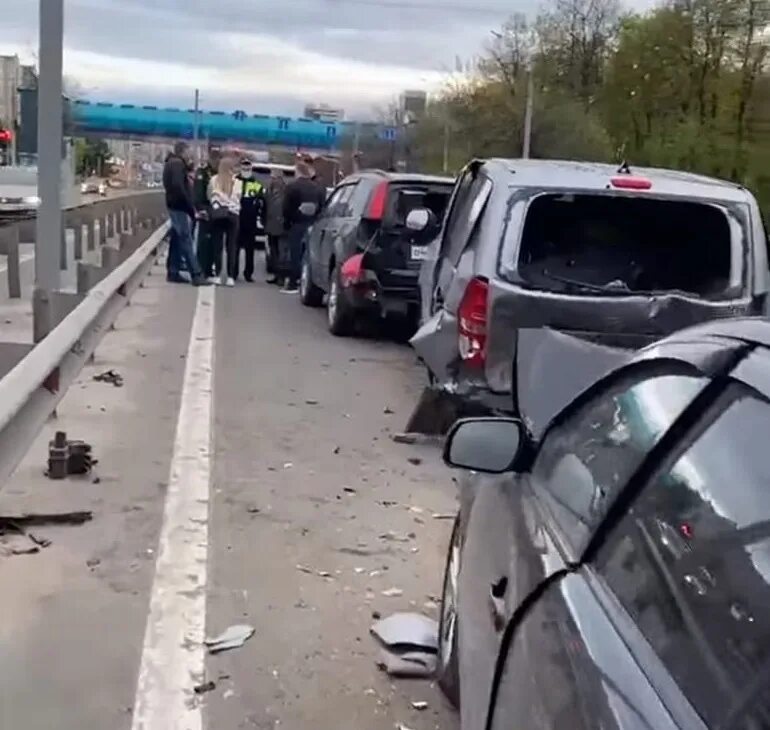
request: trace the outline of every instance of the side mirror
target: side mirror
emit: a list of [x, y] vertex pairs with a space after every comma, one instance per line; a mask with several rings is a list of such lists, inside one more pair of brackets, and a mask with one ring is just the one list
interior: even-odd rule
[[444, 460], [447, 465], [484, 473], [499, 474], [514, 470], [524, 449], [526, 436], [522, 423], [518, 419], [489, 417], [463, 419], [455, 423], [447, 438], [444, 449]]
[[417, 208], [410, 211], [407, 216], [405, 223], [408, 229], [417, 232], [425, 231], [430, 226], [432, 213], [431, 211], [425, 208]]

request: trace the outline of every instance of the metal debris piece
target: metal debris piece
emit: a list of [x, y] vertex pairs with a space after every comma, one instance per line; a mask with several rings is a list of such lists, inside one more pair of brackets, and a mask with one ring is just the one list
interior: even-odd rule
[[392, 441], [396, 443], [404, 444], [409, 445], [415, 444], [418, 440], [416, 434], [404, 433], [394, 433], [391, 437]]
[[302, 572], [309, 574], [313, 574], [315, 572], [310, 567], [299, 564], [298, 565], [297, 563], [296, 568]]
[[291, 462], [287, 462], [283, 464], [283, 468], [286, 469], [290, 469], [293, 467], [293, 463]]
[[371, 633], [384, 645], [390, 649], [404, 651], [414, 649], [435, 653], [438, 651], [438, 623], [432, 618], [413, 612], [399, 612], [377, 622], [370, 629]]
[[305, 402], [308, 405], [318, 405], [319, 403], [319, 401], [314, 399], [306, 399]]
[[408, 462], [413, 465], [417, 466], [421, 465], [423, 460], [421, 458], [417, 457], [408, 457]]
[[410, 541], [410, 537], [406, 535], [401, 535], [396, 533], [392, 531], [379, 535], [380, 539], [385, 541], [406, 543]]
[[102, 382], [109, 383], [117, 387], [122, 387], [124, 383], [123, 377], [116, 371], [111, 369], [97, 375], [93, 376], [93, 380], [97, 382]]
[[212, 691], [216, 688], [216, 683], [210, 680], [206, 682], [198, 685], [193, 688], [195, 694], [203, 694]]
[[38, 526], [59, 524], [70, 525], [80, 525], [91, 520], [94, 517], [92, 511], [73, 511], [75, 512], [51, 513], [24, 513], [17, 515], [0, 515], [0, 531], [6, 528], [10, 528], [15, 531], [20, 527]]
[[204, 643], [209, 649], [209, 654], [214, 654], [235, 648], [241, 647], [255, 632], [254, 627], [244, 624], [231, 626], [215, 638], [206, 639]]
[[377, 666], [391, 676], [406, 678], [423, 678], [432, 676], [435, 672], [437, 665], [437, 655], [424, 652], [410, 652], [402, 654], [397, 654], [382, 648]]
[[432, 518], [436, 520], [455, 520], [456, 515], [452, 513], [433, 513]]
[[396, 727], [396, 730], [412, 730], [412, 729], [401, 723], [398, 723]]
[[357, 490], [354, 488], [348, 486], [344, 486], [346, 487], [343, 487], [343, 491], [350, 494], [357, 494]]
[[248, 508], [247, 509], [247, 513], [252, 514], [259, 514], [261, 511], [261, 509], [257, 507], [253, 506]]
[[403, 590], [395, 587], [393, 587], [382, 591], [382, 595], [386, 597], [399, 597], [403, 595]]
[[383, 410], [383, 413], [386, 415], [390, 415], [394, 414], [394, 412], [390, 407], [386, 406]]
[[57, 480], [62, 479], [69, 475], [81, 475], [90, 473], [91, 469], [99, 462], [92, 457], [92, 446], [84, 441], [76, 440], [68, 440], [65, 432], [59, 431], [49, 443], [48, 469], [46, 474], [49, 478]]
[[428, 708], [428, 702], [424, 701], [412, 701], [411, 704], [412, 708], [419, 711], [422, 711]]

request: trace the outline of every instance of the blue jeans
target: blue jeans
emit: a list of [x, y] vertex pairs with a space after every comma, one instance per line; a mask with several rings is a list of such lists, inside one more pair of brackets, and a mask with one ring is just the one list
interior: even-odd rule
[[194, 246], [192, 233], [193, 229], [193, 222], [187, 211], [169, 210], [171, 225], [169, 250], [167, 264], [167, 271], [170, 276], [178, 276], [183, 262], [186, 266], [192, 278], [199, 278], [202, 274], [201, 270], [194, 252]]

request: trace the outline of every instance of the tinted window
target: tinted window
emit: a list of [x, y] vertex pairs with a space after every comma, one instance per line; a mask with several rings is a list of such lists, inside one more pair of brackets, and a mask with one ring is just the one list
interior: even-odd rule
[[770, 425], [770, 405], [743, 387], [735, 386], [649, 483], [598, 557], [598, 569], [708, 726], [752, 730], [770, 727], [770, 505], [770, 459], [767, 454]]
[[364, 178], [357, 183], [354, 191], [349, 203], [351, 216], [360, 217], [363, 215], [371, 193], [375, 187], [375, 183], [372, 179]]
[[469, 241], [492, 189], [491, 180], [479, 174], [471, 183], [468, 192], [451, 212], [451, 223], [447, 228], [447, 235], [448, 241], [446, 251], [447, 258], [455, 265], [459, 260]]
[[323, 217], [330, 217], [334, 215], [338, 203], [342, 200], [343, 196], [349, 194], [347, 191], [349, 190], [350, 186], [342, 186], [337, 188], [328, 199], [324, 208]]
[[352, 185], [347, 185], [341, 188], [340, 194], [335, 200], [333, 209], [330, 211], [330, 215], [337, 217], [348, 217], [350, 214], [350, 209], [349, 202], [356, 186]]
[[465, 202], [470, 192], [470, 189], [474, 179], [471, 173], [467, 170], [459, 179], [456, 185], [447, 218], [446, 222], [444, 238], [442, 242], [442, 255], [445, 255], [449, 249], [456, 231], [460, 229], [461, 218], [464, 210]]
[[547, 432], [532, 472], [533, 484], [546, 501], [563, 532], [577, 553], [584, 548], [592, 532], [606, 513], [608, 508], [650, 451], [706, 384], [706, 379], [694, 375], [669, 373], [660, 366], [642, 366], [610, 385]]

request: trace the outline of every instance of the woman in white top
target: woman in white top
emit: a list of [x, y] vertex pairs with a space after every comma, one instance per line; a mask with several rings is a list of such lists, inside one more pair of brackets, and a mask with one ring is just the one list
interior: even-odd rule
[[215, 261], [221, 261], [223, 247], [226, 253], [227, 261], [226, 269], [221, 267], [221, 284], [234, 287], [238, 260], [238, 224], [242, 191], [242, 183], [235, 175], [235, 163], [232, 157], [225, 156], [220, 162], [217, 174], [210, 179], [208, 192], [211, 209], [211, 235]]

